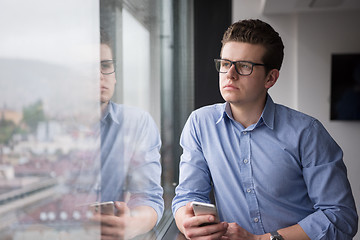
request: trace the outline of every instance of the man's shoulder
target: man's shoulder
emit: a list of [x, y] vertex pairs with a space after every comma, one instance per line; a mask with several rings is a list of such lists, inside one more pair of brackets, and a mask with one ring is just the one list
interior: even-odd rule
[[208, 121], [215, 123], [223, 116], [225, 108], [225, 103], [216, 103], [218, 104], [214, 104], [201, 107], [195, 110], [190, 114], [189, 119], [190, 121], [195, 122], [199, 124], [201, 124], [205, 122], [210, 122]]
[[131, 106], [122, 104], [118, 104], [113, 102], [111, 102], [112, 111], [113, 117], [114, 117], [119, 120], [123, 121], [128, 119], [130, 121], [134, 121], [143, 119], [147, 119], [151, 118], [150, 114], [144, 110], [134, 106]]
[[305, 113], [295, 109], [289, 107], [284, 105], [279, 104], [275, 104], [276, 114], [277, 115], [279, 116], [278, 120], [282, 120], [289, 123], [292, 122], [297, 122], [301, 124], [302, 125], [308, 125], [317, 120], [313, 117]]
[[201, 107], [193, 111], [193, 114], [195, 114], [199, 116], [218, 116], [220, 117], [223, 113], [225, 109], [225, 104], [227, 103], [217, 103], [215, 104], [209, 105]]

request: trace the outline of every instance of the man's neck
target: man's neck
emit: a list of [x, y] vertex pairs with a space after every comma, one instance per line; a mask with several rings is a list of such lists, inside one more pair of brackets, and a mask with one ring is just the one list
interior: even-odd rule
[[105, 113], [107, 109], [107, 107], [109, 103], [109, 101], [107, 102], [100, 102], [101, 114], [102, 117]]
[[236, 104], [230, 103], [230, 105], [233, 117], [236, 121], [240, 123], [246, 128], [253, 124], [257, 123], [262, 113], [265, 106], [266, 99], [265, 98], [262, 102], [255, 104]]

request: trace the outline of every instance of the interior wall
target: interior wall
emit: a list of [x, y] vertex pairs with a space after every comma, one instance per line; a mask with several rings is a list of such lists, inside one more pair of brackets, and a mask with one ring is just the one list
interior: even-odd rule
[[[262, 15], [262, 0], [233, 0], [233, 21], [248, 18], [259, 18], [271, 24], [281, 35], [285, 46], [285, 56], [279, 79], [276, 85], [270, 90], [270, 94], [276, 102], [299, 110], [320, 120], [332, 136], [344, 151], [344, 161], [348, 170], [348, 175], [359, 214], [360, 206], [360, 166], [360, 122], [340, 121], [330, 121], [330, 70], [332, 53], [360, 53], [360, 32], [356, 26], [360, 21], [359, 11], [337, 12], [320, 12], [274, 15]], [[354, 239], [360, 240], [359, 232]]]

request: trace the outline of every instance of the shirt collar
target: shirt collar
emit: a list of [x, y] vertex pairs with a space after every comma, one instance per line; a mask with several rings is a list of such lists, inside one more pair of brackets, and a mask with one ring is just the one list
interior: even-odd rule
[[[264, 123], [268, 128], [273, 129], [274, 124], [275, 108], [275, 104], [269, 94], [267, 94], [267, 97], [265, 106], [260, 118], [256, 125], [257, 126], [261, 125], [261, 123]], [[222, 107], [222, 113], [216, 123], [217, 124], [222, 121], [225, 117], [227, 117], [234, 120], [233, 117], [231, 110], [230, 105], [227, 101]]]
[[268, 128], [273, 129], [274, 125], [275, 111], [275, 104], [269, 94], [267, 94], [267, 98], [265, 106], [263, 112], [261, 116], [261, 118]]
[[109, 101], [108, 105], [104, 114], [101, 121], [104, 122], [108, 117], [114, 122], [118, 124], [120, 124], [117, 118], [116, 119], [116, 115], [115, 104], [111, 101]]
[[230, 108], [230, 104], [227, 102], [223, 104], [222, 107], [221, 113], [222, 113], [218, 120], [216, 121], [216, 125], [217, 124], [223, 120], [226, 116], [229, 118], [233, 119], [232, 113]]

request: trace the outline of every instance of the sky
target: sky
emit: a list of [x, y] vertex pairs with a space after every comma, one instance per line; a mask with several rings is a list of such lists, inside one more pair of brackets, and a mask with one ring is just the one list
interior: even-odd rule
[[59, 1], [49, 0], [1, 0], [0, 5], [0, 30], [1, 34], [0, 43], [0, 108], [5, 104], [8, 108], [21, 109], [21, 107], [39, 99], [43, 100], [49, 111], [75, 111], [79, 109], [85, 110], [87, 104], [92, 104], [98, 93], [99, 75], [99, 52], [98, 47], [99, 11], [98, 0], [63, 0]]

